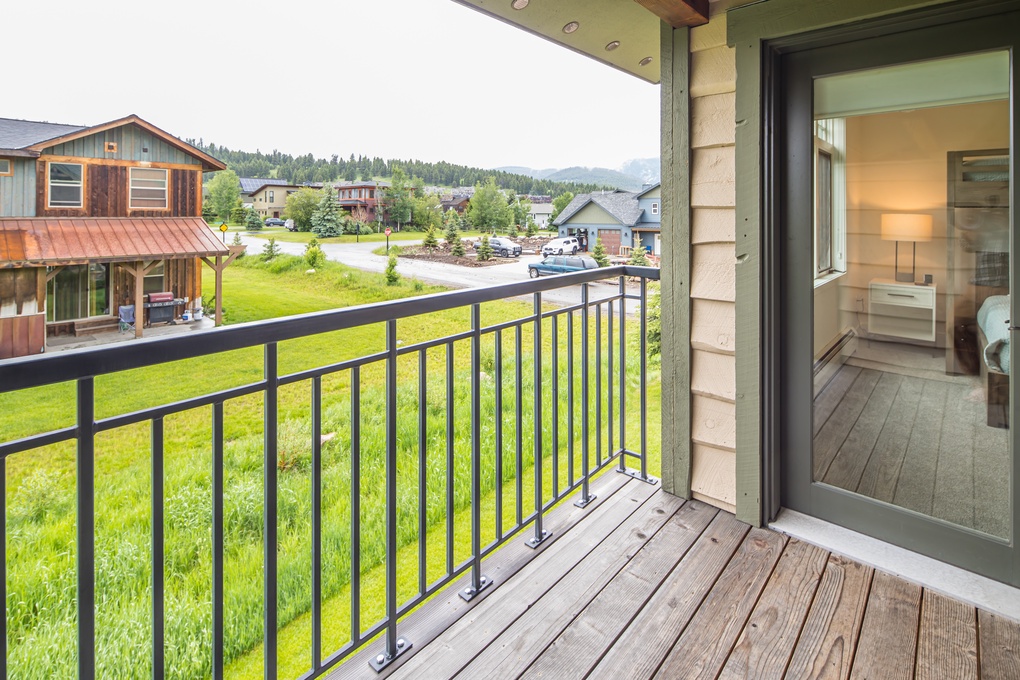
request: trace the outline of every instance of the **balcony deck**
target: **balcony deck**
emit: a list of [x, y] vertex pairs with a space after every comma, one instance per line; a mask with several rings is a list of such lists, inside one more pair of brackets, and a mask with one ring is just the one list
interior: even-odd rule
[[584, 511], [568, 503], [551, 512], [546, 526], [554, 535], [534, 552], [517, 539], [486, 561], [484, 571], [496, 584], [468, 603], [452, 589], [433, 599], [401, 623], [401, 633], [414, 647], [377, 675], [367, 660], [380, 651], [381, 643], [371, 645], [335, 670], [330, 678], [684, 678], [749, 677], [772, 678], [1020, 678], [1020, 625], [774, 531], [749, 527], [725, 512], [696, 501], [685, 502], [641, 481], [610, 472], [593, 486], [598, 499]]

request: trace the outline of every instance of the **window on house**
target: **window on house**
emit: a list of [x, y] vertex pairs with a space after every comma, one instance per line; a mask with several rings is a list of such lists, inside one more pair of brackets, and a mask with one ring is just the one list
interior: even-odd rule
[[659, 214], [659, 203], [655, 202], [653, 202], [651, 206], [651, 212], [654, 216]]
[[82, 164], [62, 163], [49, 163], [48, 170], [49, 193], [48, 206], [55, 208], [78, 208], [83, 207], [83, 168]]
[[168, 171], [164, 169], [140, 168], [131, 168], [129, 172], [130, 192], [130, 208], [153, 209], [166, 209], [168, 205], [167, 195]]
[[165, 291], [165, 261], [160, 261], [149, 273], [144, 276], [143, 285], [143, 292], [146, 294]]
[[820, 119], [815, 122], [814, 197], [814, 249], [815, 277], [819, 278], [846, 271], [846, 213], [845, 118]]
[[272, 204], [275, 200], [274, 191], [269, 191], [268, 194], [269, 196], [268, 201]]
[[13, 174], [12, 163], [10, 159], [0, 159], [0, 176], [8, 176]]

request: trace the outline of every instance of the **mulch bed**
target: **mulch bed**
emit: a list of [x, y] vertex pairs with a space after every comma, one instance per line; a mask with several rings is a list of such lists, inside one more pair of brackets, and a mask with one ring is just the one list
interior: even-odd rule
[[[453, 264], [470, 267], [481, 267], [494, 266], [515, 261], [519, 258], [508, 257], [504, 258], [496, 254], [487, 261], [480, 261], [476, 259], [472, 241], [464, 240], [465, 254], [462, 258], [452, 255], [450, 247], [441, 239], [437, 248], [429, 248], [420, 245], [414, 246], [401, 246], [400, 257]], [[511, 239], [521, 245], [524, 252], [536, 252], [549, 240], [548, 236], [547, 237], [529, 238]]]

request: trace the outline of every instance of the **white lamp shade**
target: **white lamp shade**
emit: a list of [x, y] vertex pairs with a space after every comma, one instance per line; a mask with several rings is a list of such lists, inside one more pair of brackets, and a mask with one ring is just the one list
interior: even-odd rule
[[916, 242], [926, 242], [932, 239], [932, 216], [928, 214], [891, 213], [881, 215], [881, 240]]

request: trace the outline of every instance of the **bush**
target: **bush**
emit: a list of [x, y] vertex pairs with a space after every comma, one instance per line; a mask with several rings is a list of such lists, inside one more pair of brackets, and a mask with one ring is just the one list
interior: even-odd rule
[[396, 271], [397, 261], [396, 254], [391, 252], [389, 256], [388, 263], [385, 272], [385, 277], [387, 285], [393, 286], [398, 284], [400, 280], [400, 274]]
[[245, 209], [242, 205], [237, 205], [230, 211], [229, 216], [229, 221], [234, 224], [242, 224], [245, 220]]
[[534, 237], [538, 234], [538, 229], [537, 225], [533, 220], [529, 218], [526, 233], [528, 237]]
[[597, 263], [599, 267], [606, 267], [610, 264], [608, 256], [600, 238], [596, 238], [595, 246], [592, 252], [592, 257]]
[[304, 258], [311, 269], [320, 269], [324, 264], [326, 260], [325, 254], [320, 247], [318, 245], [307, 248], [304, 254]]
[[477, 259], [480, 261], [488, 261], [493, 255], [493, 250], [490, 244], [488, 235], [482, 235], [480, 244], [477, 249]]
[[647, 299], [648, 310], [647, 311], [647, 346], [649, 356], [657, 356], [661, 354], [661, 292], [659, 286], [652, 284]]

